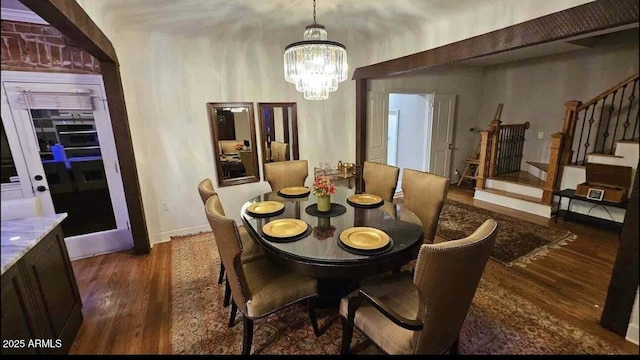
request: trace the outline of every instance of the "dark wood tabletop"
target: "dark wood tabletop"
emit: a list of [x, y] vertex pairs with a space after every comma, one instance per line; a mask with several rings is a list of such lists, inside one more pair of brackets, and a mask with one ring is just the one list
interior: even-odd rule
[[[323, 278], [346, 279], [358, 279], [396, 269], [414, 259], [422, 242], [422, 229], [419, 218], [412, 212], [399, 205], [387, 202], [377, 208], [355, 208], [347, 203], [347, 198], [355, 193], [354, 189], [337, 188], [337, 192], [331, 198], [332, 203], [343, 205], [347, 209], [344, 214], [329, 218], [310, 215], [304, 210], [309, 206], [317, 203], [317, 198], [311, 194], [302, 198], [282, 198], [275, 192], [268, 193], [255, 197], [244, 204], [241, 211], [242, 220], [248, 233], [260, 245], [272, 259], [306, 275]], [[378, 255], [359, 255], [345, 250], [338, 244], [341, 232], [352, 227], [372, 227], [383, 231], [390, 236], [394, 246], [388, 251]], [[313, 230], [307, 237], [291, 242], [273, 242], [262, 232], [262, 227], [271, 221], [285, 218], [299, 219], [306, 222]], [[278, 201], [285, 204], [284, 212], [276, 216], [263, 218], [254, 218], [245, 211], [251, 204], [267, 200]]]

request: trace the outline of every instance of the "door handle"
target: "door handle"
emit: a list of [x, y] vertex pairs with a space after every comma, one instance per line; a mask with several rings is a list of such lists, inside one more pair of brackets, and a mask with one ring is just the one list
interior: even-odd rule
[[448, 149], [450, 149], [450, 151], [453, 147], [454, 146], [450, 143], [449, 145], [448, 143]]
[[47, 191], [47, 188], [44, 186], [41, 185], [37, 187], [36, 190], [40, 192], [44, 192]]

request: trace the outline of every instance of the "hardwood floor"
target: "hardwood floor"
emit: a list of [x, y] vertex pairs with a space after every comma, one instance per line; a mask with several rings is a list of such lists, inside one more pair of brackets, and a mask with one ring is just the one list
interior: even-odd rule
[[[82, 298], [84, 321], [71, 350], [71, 354], [167, 354], [171, 352], [170, 339], [171, 313], [171, 243], [164, 243], [154, 246], [151, 254], [136, 257], [132, 251], [110, 254], [72, 262]], [[577, 239], [522, 268], [518, 267], [507, 268], [494, 261], [490, 261], [483, 276], [485, 280], [498, 284], [530, 301], [558, 318], [619, 347], [630, 354], [638, 354], [639, 348], [622, 337], [601, 327], [599, 321], [604, 304], [618, 246], [617, 233], [561, 220], [556, 224], [548, 219], [495, 205], [474, 200], [472, 188], [462, 188], [452, 185], [449, 191], [449, 199], [509, 215], [540, 224], [568, 230], [578, 235]]]

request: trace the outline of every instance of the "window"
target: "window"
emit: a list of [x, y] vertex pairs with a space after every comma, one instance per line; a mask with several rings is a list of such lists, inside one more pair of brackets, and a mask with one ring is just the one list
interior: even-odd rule
[[1, 134], [1, 147], [0, 151], [1, 157], [1, 184], [19, 183], [17, 171], [5, 131], [4, 125], [2, 123]]

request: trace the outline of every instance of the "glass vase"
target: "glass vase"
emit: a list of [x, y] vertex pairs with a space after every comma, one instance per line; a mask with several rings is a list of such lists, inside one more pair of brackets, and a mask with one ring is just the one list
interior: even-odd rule
[[320, 196], [318, 197], [317, 206], [317, 210], [321, 212], [327, 212], [330, 210], [331, 206], [330, 196]]

